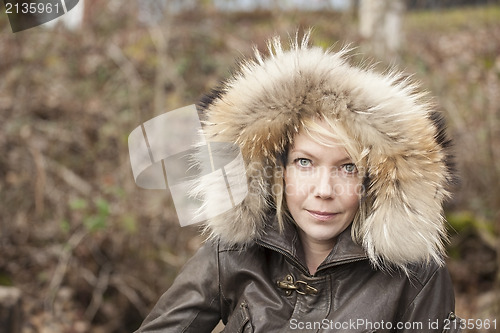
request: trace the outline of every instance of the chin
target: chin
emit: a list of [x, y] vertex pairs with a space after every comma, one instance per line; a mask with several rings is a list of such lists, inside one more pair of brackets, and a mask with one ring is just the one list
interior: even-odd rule
[[334, 239], [341, 233], [343, 229], [333, 229], [333, 230], [329, 228], [325, 230], [325, 228], [316, 228], [312, 229], [306, 230], [303, 232], [309, 237], [317, 241], [330, 241]]

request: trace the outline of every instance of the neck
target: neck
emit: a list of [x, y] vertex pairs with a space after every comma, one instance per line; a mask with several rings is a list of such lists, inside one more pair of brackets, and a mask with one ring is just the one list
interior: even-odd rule
[[304, 251], [306, 263], [308, 268], [311, 275], [314, 275], [317, 270], [319, 266], [325, 259], [329, 254], [333, 248], [335, 244], [336, 240], [320, 241], [313, 240], [311, 239], [301, 231], [299, 233], [301, 241]]

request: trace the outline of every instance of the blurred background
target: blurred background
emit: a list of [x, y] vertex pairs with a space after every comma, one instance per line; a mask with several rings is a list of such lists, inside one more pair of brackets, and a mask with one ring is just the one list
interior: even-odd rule
[[456, 163], [462, 180], [445, 209], [451, 235], [448, 247], [448, 264], [454, 282], [458, 316], [480, 322], [467, 332], [495, 332], [500, 325], [500, 91], [500, 1], [378, 0], [289, 0], [260, 1], [226, 0], [157, 1], [81, 0], [63, 19], [13, 34], [2, 3], [0, 22], [0, 332], [18, 333], [45, 332], [130, 332], [136, 329], [159, 297], [169, 286], [181, 267], [203, 241], [196, 226], [180, 228], [169, 191], [143, 190], [135, 185], [130, 166], [127, 143], [128, 134], [142, 123], [167, 111], [191, 104], [229, 75], [237, 60], [250, 55], [254, 45], [264, 51], [266, 38], [278, 34], [284, 39], [313, 26], [313, 44], [338, 49], [347, 44], [357, 47], [353, 61], [372, 59], [381, 70], [393, 66], [409, 74], [431, 92], [439, 109], [444, 112], [455, 144]]

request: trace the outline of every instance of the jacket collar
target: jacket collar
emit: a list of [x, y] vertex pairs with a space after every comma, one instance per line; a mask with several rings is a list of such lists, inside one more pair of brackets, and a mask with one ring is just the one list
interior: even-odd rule
[[[303, 249], [295, 224], [289, 221], [285, 222], [284, 230], [281, 232], [279, 231], [276, 216], [266, 225], [264, 234], [256, 241], [260, 245], [271, 249], [284, 255], [302, 268], [306, 272], [308, 272]], [[364, 249], [353, 241], [351, 235], [351, 224], [349, 227], [340, 234], [334, 247], [330, 253], [318, 268], [318, 272], [329, 267], [360, 260], [367, 259], [368, 257]]]

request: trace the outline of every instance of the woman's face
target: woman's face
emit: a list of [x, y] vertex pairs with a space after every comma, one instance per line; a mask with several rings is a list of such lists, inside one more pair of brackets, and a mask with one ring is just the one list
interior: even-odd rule
[[325, 244], [333, 247], [337, 236], [348, 227], [353, 220], [358, 208], [361, 189], [361, 180], [357, 170], [343, 146], [335, 144], [332, 148], [318, 143], [301, 131], [295, 138], [293, 147], [289, 149], [284, 177], [285, 183], [285, 197], [288, 208], [299, 229], [299, 233], [303, 242], [309, 242]]

